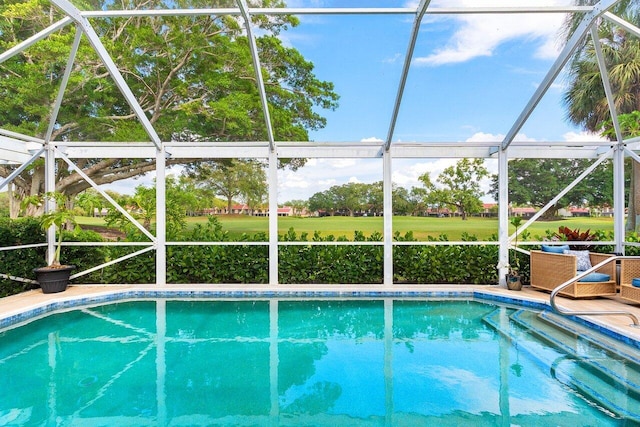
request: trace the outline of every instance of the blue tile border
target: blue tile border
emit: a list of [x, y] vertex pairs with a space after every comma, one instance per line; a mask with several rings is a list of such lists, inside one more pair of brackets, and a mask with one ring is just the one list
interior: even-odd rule
[[[239, 290], [235, 291], [221, 290], [126, 290], [53, 302], [10, 316], [0, 319], [0, 330], [55, 311], [90, 305], [133, 299], [172, 298], [198, 298], [202, 299], [231, 298], [365, 298], [446, 298], [453, 299], [472, 298], [479, 301], [487, 301], [544, 311], [552, 311], [550, 305], [542, 302], [510, 297], [477, 290], [460, 290], [378, 291], [335, 291], [255, 290], [247, 291]], [[569, 315], [570, 319], [626, 344], [640, 349], [640, 341], [626, 336], [585, 319]]]

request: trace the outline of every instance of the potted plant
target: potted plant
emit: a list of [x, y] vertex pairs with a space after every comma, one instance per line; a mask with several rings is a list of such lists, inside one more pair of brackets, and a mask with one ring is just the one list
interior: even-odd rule
[[[508, 271], [506, 275], [506, 280], [507, 288], [511, 290], [521, 290], [522, 286], [521, 277], [519, 271], [520, 266], [519, 264], [519, 260], [516, 253], [514, 257], [513, 264], [508, 266]], [[510, 223], [515, 226], [515, 246], [517, 249], [518, 241], [518, 229], [522, 221], [522, 217], [515, 216], [511, 218]]]
[[51, 226], [55, 226], [58, 232], [58, 240], [52, 263], [47, 266], [34, 269], [36, 275], [36, 279], [42, 289], [43, 293], [55, 293], [64, 291], [67, 287], [71, 273], [75, 266], [71, 265], [64, 265], [60, 263], [60, 255], [63, 237], [63, 226], [68, 223], [77, 226], [74, 213], [66, 208], [66, 196], [60, 193], [55, 192], [51, 192], [41, 196], [33, 196], [25, 199], [24, 204], [30, 204], [39, 205], [48, 200], [54, 200], [56, 203], [56, 209], [50, 212], [43, 214], [40, 219], [40, 225], [44, 231], [48, 230]]

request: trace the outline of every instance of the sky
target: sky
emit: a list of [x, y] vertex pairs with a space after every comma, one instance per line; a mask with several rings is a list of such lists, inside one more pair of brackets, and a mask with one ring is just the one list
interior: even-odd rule
[[[502, 141], [555, 60], [562, 46], [559, 31], [565, 18], [564, 14], [538, 14], [506, 15], [466, 14], [462, 15], [426, 15], [421, 25], [392, 141], [413, 142], [464, 141]], [[368, 16], [302, 15], [298, 26], [280, 34], [284, 44], [299, 50], [305, 58], [313, 63], [316, 78], [333, 82], [340, 99], [337, 111], [319, 111], [327, 120], [326, 128], [309, 133], [311, 141], [323, 142], [383, 141], [387, 136], [413, 21], [412, 15], [372, 15]], [[297, 171], [283, 170], [279, 172], [278, 203], [298, 199], [306, 200], [315, 193], [349, 182], [371, 183], [382, 179], [382, 159], [309, 159], [306, 165]], [[565, 79], [560, 75], [521, 130], [516, 140], [539, 141], [556, 141], [599, 138], [594, 135], [587, 136], [565, 120], [566, 114], [562, 101]], [[455, 163], [453, 159], [420, 159], [416, 160], [393, 160], [393, 182], [408, 189], [419, 185], [418, 176], [429, 171], [433, 180], [447, 167]], [[288, 0], [287, 5], [294, 7], [414, 7], [418, 1], [384, 0], [374, 2], [359, 0]], [[482, 6], [514, 6], [513, 0], [432, 0], [431, 7]], [[568, 5], [567, 0], [521, 0], [517, 5]], [[489, 160], [486, 165], [493, 174], [497, 171], [497, 161]], [[113, 189], [123, 192], [124, 187], [119, 184]], [[483, 181], [483, 188], [488, 191], [488, 181]], [[145, 183], [145, 178], [133, 184]]]

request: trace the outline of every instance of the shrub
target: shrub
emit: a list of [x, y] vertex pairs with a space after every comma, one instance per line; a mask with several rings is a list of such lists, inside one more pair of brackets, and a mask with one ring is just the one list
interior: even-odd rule
[[[13, 220], [6, 218], [0, 218], [0, 246], [4, 247], [34, 244], [45, 242], [45, 235], [36, 218], [28, 218]], [[0, 272], [8, 275], [26, 278], [34, 278], [33, 269], [40, 267], [45, 263], [45, 247], [0, 251]], [[10, 295], [39, 287], [38, 285], [5, 279], [0, 279], [0, 296]]]

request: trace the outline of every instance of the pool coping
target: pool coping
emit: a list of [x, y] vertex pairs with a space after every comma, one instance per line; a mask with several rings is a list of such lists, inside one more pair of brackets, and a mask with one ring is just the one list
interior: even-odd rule
[[[0, 299], [0, 330], [13, 327], [59, 310], [66, 310], [84, 306], [134, 299], [168, 298], [187, 299], [302, 298], [434, 298], [447, 299], [472, 298], [477, 300], [508, 304], [520, 307], [553, 312], [548, 300], [548, 295], [533, 291], [521, 292], [509, 291], [498, 286], [446, 285], [413, 286], [400, 288], [360, 287], [356, 289], [352, 286], [339, 286], [310, 288], [306, 287], [271, 288], [267, 287], [245, 287], [239, 290], [237, 286], [181, 286], [133, 285], [129, 286], [77, 285], [69, 288], [66, 292], [55, 294], [43, 294], [39, 289]], [[576, 316], [567, 317], [616, 340], [640, 350], [640, 328], [634, 330], [602, 317]], [[640, 310], [630, 306], [626, 308]]]

